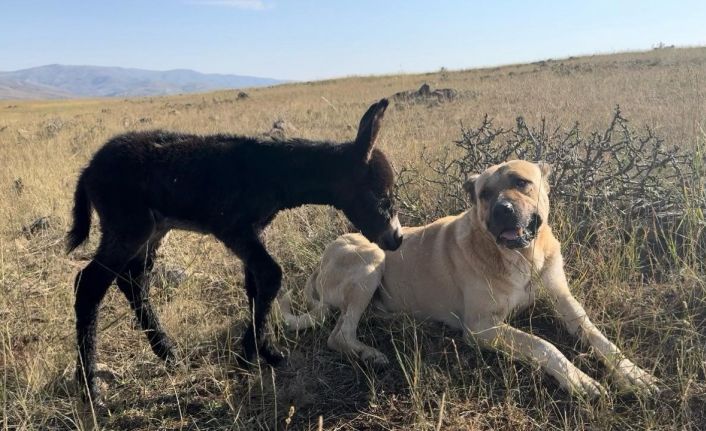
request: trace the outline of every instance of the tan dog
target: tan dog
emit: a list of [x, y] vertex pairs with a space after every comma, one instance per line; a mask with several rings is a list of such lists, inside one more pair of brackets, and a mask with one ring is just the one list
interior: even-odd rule
[[512, 312], [526, 308], [533, 302], [537, 288], [545, 287], [555, 302], [558, 315], [572, 334], [577, 334], [592, 347], [624, 388], [657, 391], [656, 378], [629, 361], [590, 321], [584, 309], [571, 294], [564, 272], [560, 245], [548, 224], [549, 207], [547, 178], [550, 170], [548, 165], [519, 161], [510, 161], [490, 168], [468, 181], [464, 186], [475, 206], [462, 214], [443, 218], [423, 227], [403, 228], [403, 243], [397, 251], [385, 252], [358, 234], [344, 234], [326, 248], [319, 269], [311, 276], [305, 292], [314, 308], [308, 315], [296, 316], [291, 314], [287, 296], [280, 302], [286, 323], [295, 330], [314, 325], [315, 318], [330, 306], [340, 309], [341, 315], [328, 340], [329, 347], [380, 364], [388, 363], [384, 354], [358, 341], [356, 331], [360, 317], [373, 299], [384, 310], [391, 312], [403, 311], [423, 319], [433, 319], [463, 330], [467, 336], [485, 347], [498, 349], [540, 366], [568, 390], [589, 397], [598, 396], [603, 390], [600, 384], [577, 368], [552, 343], [508, 325], [505, 321]]

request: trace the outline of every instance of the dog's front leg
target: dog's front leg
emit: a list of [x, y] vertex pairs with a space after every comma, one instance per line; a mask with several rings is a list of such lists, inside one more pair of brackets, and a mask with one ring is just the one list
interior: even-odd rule
[[625, 357], [615, 344], [608, 340], [606, 336], [591, 322], [581, 304], [574, 298], [569, 289], [563, 267], [561, 256], [555, 256], [547, 262], [542, 277], [542, 281], [556, 301], [556, 308], [559, 316], [568, 330], [574, 335], [580, 334], [582, 341], [593, 347], [601, 359], [616, 377], [619, 384], [625, 389], [638, 389], [651, 392], [658, 392], [657, 379]]
[[468, 332], [469, 336], [482, 346], [505, 352], [513, 358], [518, 357], [522, 360], [539, 366], [558, 381], [560, 385], [570, 392], [582, 396], [590, 398], [596, 398], [604, 391], [600, 384], [577, 368], [553, 345], [547, 341], [528, 333], [524, 332], [505, 323], [483, 329], [475, 329], [471, 327]]

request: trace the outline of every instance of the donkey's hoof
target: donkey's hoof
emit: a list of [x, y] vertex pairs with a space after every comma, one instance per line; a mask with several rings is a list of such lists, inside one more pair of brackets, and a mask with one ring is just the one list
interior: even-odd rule
[[252, 353], [246, 351], [243, 355], [237, 355], [237, 363], [239, 368], [246, 370], [251, 368], [257, 364], [259, 357], [272, 367], [277, 367], [287, 362], [287, 356], [277, 349], [270, 347], [268, 348], [262, 348], [257, 351], [258, 354]]
[[96, 412], [100, 409], [104, 409], [105, 405], [102, 394], [101, 386], [107, 387], [107, 382], [113, 380], [117, 379], [118, 375], [103, 364], [98, 364], [93, 372], [89, 376], [85, 376], [83, 369], [79, 365], [75, 369], [74, 380], [79, 397], [80, 406], [88, 411], [92, 410]]
[[158, 357], [163, 360], [166, 368], [171, 370], [178, 368], [181, 361], [174, 348], [170, 348], [159, 354], [158, 353]]
[[259, 352], [261, 357], [266, 361], [266, 363], [274, 367], [276, 367], [285, 363], [286, 363], [287, 357], [283, 352], [271, 345], [267, 344], [268, 345], [263, 345]]
[[105, 417], [111, 414], [108, 407], [100, 395], [95, 395], [89, 399], [88, 396], [82, 395], [79, 402], [77, 412], [83, 417], [85, 422], [88, 424], [92, 423], [95, 418]]
[[163, 360], [166, 364], [172, 363], [177, 361], [177, 357], [175, 345], [173, 341], [167, 336], [163, 333], [158, 340], [151, 345], [152, 349], [156, 356]]
[[[107, 409], [102, 393], [96, 381], [88, 388], [83, 386], [80, 390], [80, 405], [84, 410], [93, 412], [98, 415], [104, 413]], [[78, 385], [81, 385], [80, 381]]]
[[92, 401], [92, 405], [95, 412], [99, 415], [103, 415], [107, 413], [108, 412], [108, 408], [105, 402], [100, 394], [97, 398]]

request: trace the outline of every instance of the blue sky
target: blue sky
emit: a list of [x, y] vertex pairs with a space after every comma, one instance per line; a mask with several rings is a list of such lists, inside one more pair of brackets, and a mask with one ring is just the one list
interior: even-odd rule
[[330, 0], [81, 0], [0, 0], [0, 70], [12, 70], [52, 63], [134, 67], [159, 70], [189, 68], [204, 72], [227, 73], [304, 80], [343, 76], [428, 71], [495, 65], [602, 52], [647, 49], [661, 42], [670, 45], [706, 45], [706, 1], [560, 1]]

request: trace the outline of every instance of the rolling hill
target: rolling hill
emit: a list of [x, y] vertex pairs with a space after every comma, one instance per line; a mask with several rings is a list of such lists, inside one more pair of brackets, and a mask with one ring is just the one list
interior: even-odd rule
[[159, 71], [114, 67], [88, 66], [75, 66], [54, 64], [9, 72], [0, 72], [0, 99], [33, 99], [91, 97], [117, 97], [166, 95], [207, 91], [221, 89], [252, 87], [274, 85], [285, 81], [268, 78], [235, 75], [215, 74], [206, 74], [186, 69]]

